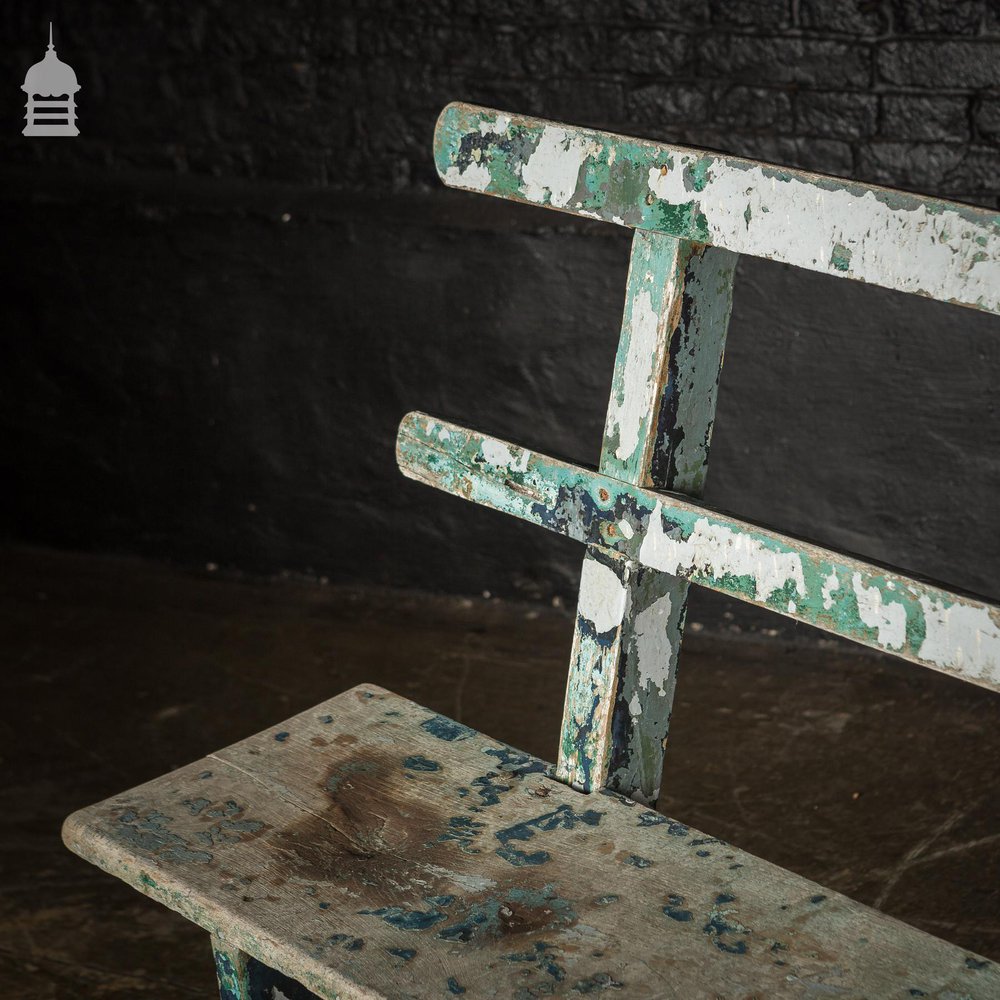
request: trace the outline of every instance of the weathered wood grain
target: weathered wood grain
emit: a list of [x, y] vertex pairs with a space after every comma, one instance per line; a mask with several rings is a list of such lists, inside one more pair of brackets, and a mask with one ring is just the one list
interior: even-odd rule
[[[633, 240], [622, 325], [600, 463], [601, 472], [632, 484], [678, 490], [699, 497], [704, 479], [731, 300], [736, 254], [636, 229]], [[687, 580], [603, 556], [588, 548], [583, 566], [557, 770], [558, 777], [583, 792], [608, 787], [648, 804], [654, 803], [659, 792], [688, 588]], [[605, 628], [609, 613], [615, 621]]]
[[573, 996], [612, 989], [630, 997], [900, 997], [929, 996], [993, 997], [1000, 988], [998, 967], [614, 794], [583, 795], [552, 779], [550, 766], [380, 689], [368, 685], [353, 689], [268, 731], [69, 817], [63, 835], [71, 849], [207, 929], [226, 956], [239, 951], [290, 976], [322, 998], [510, 997]]
[[994, 211], [729, 156], [569, 126], [455, 102], [442, 111], [435, 130], [435, 161], [444, 184], [668, 235], [995, 313], [1000, 312], [1000, 216]]
[[[418, 413], [411, 413], [402, 420], [397, 441], [397, 461], [407, 476], [603, 549], [608, 557], [677, 576], [850, 639], [995, 690], [1000, 690], [1000, 609], [995, 604], [775, 532], [671, 494], [641, 488]], [[613, 629], [618, 608], [611, 603], [603, 631]]]

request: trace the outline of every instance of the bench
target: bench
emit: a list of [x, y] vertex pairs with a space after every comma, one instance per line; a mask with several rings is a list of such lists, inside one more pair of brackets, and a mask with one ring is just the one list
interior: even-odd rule
[[211, 934], [221, 994], [231, 1000], [456, 996], [525, 998], [615, 992], [631, 997], [1000, 997], [999, 966], [655, 812], [689, 585], [695, 583], [984, 687], [1000, 690], [1000, 608], [984, 600], [755, 525], [701, 503], [737, 257], [742, 252], [994, 313], [1000, 312], [1000, 220], [990, 211], [734, 158], [454, 104], [444, 109], [435, 130], [435, 157], [440, 177], [452, 186], [611, 222], [634, 229], [623, 322], [599, 468], [589, 470], [418, 412], [404, 416], [396, 442], [404, 475], [584, 542], [585, 550], [558, 759], [550, 765], [373, 685], [363, 685], [207, 758], [72, 815], [64, 825], [64, 841], [73, 851], [200, 925]]

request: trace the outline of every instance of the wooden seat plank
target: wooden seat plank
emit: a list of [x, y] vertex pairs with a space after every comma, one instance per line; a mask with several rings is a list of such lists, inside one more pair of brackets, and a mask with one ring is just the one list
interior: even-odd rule
[[363, 685], [207, 758], [72, 815], [63, 834], [69, 848], [204, 927], [223, 945], [246, 953], [326, 998], [575, 996], [612, 990], [631, 997], [994, 997], [1000, 994], [999, 967], [619, 796], [579, 793], [553, 779], [551, 766], [375, 686]]

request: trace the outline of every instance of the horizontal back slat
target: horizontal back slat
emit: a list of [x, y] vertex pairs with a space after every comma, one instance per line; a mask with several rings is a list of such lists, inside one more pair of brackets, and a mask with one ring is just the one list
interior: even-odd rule
[[[645, 566], [671, 574], [856, 641], [995, 690], [1000, 690], [1000, 607], [764, 528], [670, 494], [641, 488], [415, 412], [402, 419], [397, 440], [397, 458], [403, 474], [453, 494], [514, 515]], [[595, 611], [594, 621], [606, 619], [605, 609], [623, 605], [610, 592]], [[609, 569], [604, 583], [612, 590], [622, 585]]]
[[994, 211], [718, 154], [568, 126], [455, 102], [444, 109], [435, 130], [435, 157], [439, 175], [448, 185], [722, 247], [726, 249], [995, 313], [1000, 312], [1000, 216]]

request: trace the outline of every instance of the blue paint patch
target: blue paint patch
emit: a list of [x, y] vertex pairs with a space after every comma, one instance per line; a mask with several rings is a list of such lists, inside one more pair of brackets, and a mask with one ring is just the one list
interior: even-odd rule
[[546, 762], [515, 750], [505, 745], [487, 748], [483, 752], [499, 760], [498, 770], [513, 776], [518, 777], [534, 773], [550, 775], [554, 772], [552, 766]]
[[619, 901], [620, 897], [615, 894], [608, 894], [594, 898], [594, 905], [605, 906]]
[[663, 913], [670, 918], [679, 922], [687, 922], [693, 919], [693, 915], [691, 911], [677, 906], [668, 906], [663, 906]]
[[205, 798], [200, 798], [192, 800], [183, 800], [182, 805], [187, 807], [193, 816], [199, 815], [205, 808], [211, 804], [210, 800]]
[[[504, 960], [516, 963], [534, 963], [539, 970], [544, 972], [557, 981], [562, 981], [565, 977], [565, 971], [550, 953], [553, 947], [544, 942], [536, 942], [533, 947], [533, 951], [507, 954], [502, 956]], [[551, 993], [551, 989], [545, 989], [538, 992], [546, 994]]]
[[827, 896], [823, 894], [818, 894], [811, 897], [810, 898], [809, 902], [813, 904], [819, 904], [826, 900]]
[[329, 909], [331, 904], [328, 902], [319, 902], [318, 907], [322, 910]]
[[449, 742], [453, 742], [468, 739], [475, 735], [475, 731], [443, 716], [437, 715], [421, 723], [421, 728], [437, 738]]
[[410, 961], [416, 956], [417, 952], [415, 949], [395, 948], [386, 949], [390, 954], [403, 960], [404, 961]]
[[719, 905], [730, 903], [735, 901], [736, 897], [726, 893], [721, 893], [716, 896], [715, 903]]
[[650, 860], [635, 854], [630, 854], [623, 863], [640, 869], [650, 868], [654, 863]]
[[979, 971], [987, 968], [990, 963], [984, 960], [980, 960], [970, 956], [965, 959], [965, 966], [971, 970]]
[[642, 827], [651, 827], [664, 824], [668, 822], [668, 818], [661, 814], [651, 811], [647, 811], [639, 815], [637, 826]]
[[440, 770], [440, 764], [434, 761], [420, 755], [414, 755], [406, 758], [403, 762], [403, 767], [411, 770], [423, 772], [434, 772]]
[[433, 896], [425, 897], [425, 901], [433, 905], [443, 907], [448, 907], [454, 901], [455, 897], [452, 895], [443, 895], [439, 896]]
[[424, 930], [446, 919], [446, 914], [434, 909], [426, 911], [409, 910], [399, 907], [382, 907], [377, 909], [356, 911], [361, 915], [373, 915], [379, 917], [392, 926], [406, 930]]
[[569, 804], [565, 804], [550, 812], [499, 831], [494, 835], [501, 845], [494, 853], [516, 867], [542, 865], [551, 859], [547, 851], [541, 850], [529, 853], [510, 846], [511, 841], [523, 842], [530, 840], [539, 832], [546, 832], [559, 828], [572, 829], [579, 823], [591, 826], [597, 826], [604, 814], [595, 810], [586, 810], [578, 815]]
[[450, 977], [447, 981], [447, 987], [449, 992], [455, 995], [460, 995], [465, 993], [466, 989], [460, 985], [454, 977]]
[[496, 772], [490, 772], [483, 776], [473, 779], [470, 783], [478, 792], [484, 806], [498, 805], [500, 801], [500, 794], [511, 789], [511, 785], [501, 784], [495, 784], [494, 780], [499, 776]]
[[714, 943], [719, 950], [731, 954], [745, 954], [747, 949], [746, 940], [727, 941], [722, 938], [730, 935], [747, 933], [747, 929], [739, 925], [730, 923], [722, 914], [713, 912], [702, 930], [712, 938]]
[[448, 824], [449, 829], [438, 837], [437, 842], [456, 841], [464, 854], [477, 854], [481, 851], [473, 846], [474, 839], [485, 825], [466, 816], [458, 816], [449, 818]]
[[327, 714], [319, 717], [319, 721], [323, 724], [331, 724], [334, 720], [332, 715]]
[[697, 856], [703, 858], [711, 856], [711, 852], [703, 849], [704, 850], [699, 850], [695, 852]]
[[169, 830], [170, 817], [156, 811], [151, 812], [141, 817], [134, 810], [127, 810], [119, 816], [117, 825], [112, 828], [112, 836], [135, 852], [167, 861], [186, 863], [209, 864], [213, 859], [213, 855], [207, 851], [197, 849], [181, 836]]
[[290, 733], [286, 731], [282, 731], [275, 734], [274, 739], [278, 742], [285, 742], [289, 737]]
[[197, 777], [202, 780], [210, 778], [213, 776], [213, 771], [208, 770], [201, 772]]

